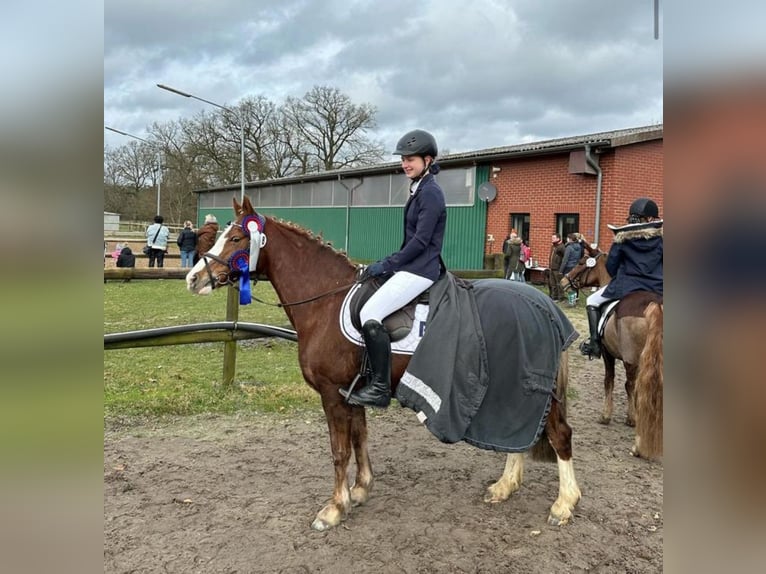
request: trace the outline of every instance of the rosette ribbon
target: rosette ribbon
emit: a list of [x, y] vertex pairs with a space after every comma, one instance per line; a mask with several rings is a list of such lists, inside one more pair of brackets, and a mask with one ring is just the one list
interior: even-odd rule
[[[249, 236], [250, 244], [249, 254], [244, 250], [239, 251], [234, 254], [230, 262], [230, 266], [240, 272], [240, 304], [245, 305], [250, 304], [251, 300], [250, 272], [255, 272], [257, 265], [260, 250], [266, 243], [266, 235], [263, 233], [265, 224], [265, 217], [258, 214], [252, 214], [244, 217], [241, 223], [243, 231]], [[237, 257], [240, 253], [244, 254], [244, 257]]]

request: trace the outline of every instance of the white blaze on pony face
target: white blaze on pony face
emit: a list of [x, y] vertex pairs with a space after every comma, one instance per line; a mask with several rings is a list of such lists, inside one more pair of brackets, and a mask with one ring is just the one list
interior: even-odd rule
[[[194, 293], [204, 295], [210, 294], [213, 290], [213, 286], [210, 282], [210, 277], [205, 267], [205, 263], [204, 254], [202, 254], [199, 260], [188, 273], [186, 277], [187, 289]], [[233, 226], [229, 225], [219, 237], [214, 245], [208, 252], [219, 257], [227, 241], [230, 232]], [[209, 261], [209, 265], [221, 265], [213, 261]], [[213, 277], [216, 278], [216, 273], [213, 273]]]

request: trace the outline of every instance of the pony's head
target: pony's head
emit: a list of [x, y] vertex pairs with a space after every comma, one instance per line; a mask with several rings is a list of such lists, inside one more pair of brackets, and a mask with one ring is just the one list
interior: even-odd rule
[[598, 285], [599, 277], [596, 272], [596, 268], [599, 263], [599, 259], [603, 258], [606, 254], [603, 252], [595, 251], [583, 256], [575, 267], [563, 276], [560, 282], [560, 286], [566, 291], [570, 289], [580, 289], [584, 287]]
[[236, 219], [229, 223], [208, 253], [201, 254], [198, 262], [189, 272], [186, 277], [187, 289], [198, 294], [209, 294], [214, 288], [232, 284], [238, 279], [243, 283], [249, 284], [250, 273], [256, 273], [260, 248], [266, 244], [266, 237], [264, 233], [265, 218], [255, 212], [249, 199], [245, 197], [241, 205], [234, 198], [233, 205]]

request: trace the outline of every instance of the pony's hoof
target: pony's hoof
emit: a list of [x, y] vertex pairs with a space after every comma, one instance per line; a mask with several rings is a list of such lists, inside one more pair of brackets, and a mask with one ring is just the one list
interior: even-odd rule
[[518, 490], [521, 486], [515, 483], [503, 485], [502, 483], [496, 483], [488, 487], [487, 487], [483, 502], [490, 504], [495, 504], [503, 502], [509, 499], [512, 494]]
[[368, 488], [354, 486], [350, 490], [350, 496], [353, 506], [359, 506], [365, 504], [369, 498], [370, 492], [369, 486]]
[[500, 495], [491, 491], [492, 490], [488, 489], [484, 496], [483, 501], [488, 504], [495, 504], [500, 503], [508, 499]]
[[568, 516], [558, 517], [550, 513], [547, 521], [549, 525], [556, 526], [563, 526], [568, 523], [571, 516], [571, 512]]
[[345, 519], [345, 513], [339, 510], [338, 507], [332, 504], [327, 504], [317, 515], [312, 524], [312, 529], [319, 531], [325, 531], [338, 525]]
[[600, 424], [605, 425], [609, 425], [611, 422], [611, 417], [606, 417], [602, 415], [599, 419], [598, 422]]
[[313, 522], [311, 526], [312, 529], [320, 532], [325, 531], [332, 527], [332, 526], [317, 518]]

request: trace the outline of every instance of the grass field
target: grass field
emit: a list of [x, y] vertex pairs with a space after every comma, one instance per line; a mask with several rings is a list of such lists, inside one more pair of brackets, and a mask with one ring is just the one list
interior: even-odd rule
[[[221, 385], [223, 362], [223, 343], [207, 343], [104, 351], [104, 398], [105, 416], [180, 415], [192, 414], [296, 410], [319, 407], [319, 396], [305, 384], [297, 361], [297, 343], [279, 339], [256, 339], [238, 343], [235, 384], [226, 388]], [[225, 320], [226, 296], [224, 289], [207, 297], [191, 295], [181, 280], [134, 280], [128, 283], [112, 282], [104, 283], [104, 333], [111, 333], [200, 322]], [[240, 309], [239, 320], [288, 327], [287, 318], [281, 309], [254, 302]], [[269, 283], [261, 282], [255, 286], [254, 295], [265, 301], [276, 302], [276, 297]]]
[[[227, 387], [221, 385], [223, 366], [223, 343], [207, 343], [104, 351], [104, 406], [106, 418], [245, 412], [291, 412], [320, 408], [319, 396], [304, 382], [298, 363], [297, 343], [280, 339], [258, 339], [238, 342], [235, 383]], [[104, 333], [112, 333], [201, 322], [225, 320], [226, 294], [223, 289], [208, 296], [196, 296], [186, 291], [184, 282], [179, 280], [134, 280], [128, 283], [110, 282], [104, 284]], [[240, 308], [239, 320], [278, 326], [290, 326], [282, 309], [254, 302]], [[580, 333], [587, 333], [582, 308], [562, 308]], [[268, 282], [260, 282], [255, 287], [253, 296], [269, 302], [277, 302], [276, 295]]]

